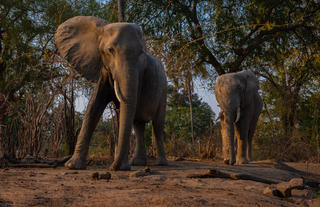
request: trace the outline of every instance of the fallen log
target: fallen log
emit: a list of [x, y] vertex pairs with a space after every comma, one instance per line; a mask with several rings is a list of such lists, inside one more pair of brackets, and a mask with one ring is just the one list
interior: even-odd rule
[[189, 178], [223, 178], [237, 180], [250, 180], [267, 184], [275, 184], [279, 182], [276, 182], [276, 181], [259, 177], [247, 174], [237, 173], [223, 172], [219, 170], [215, 169], [211, 169], [206, 172], [207, 173], [201, 174], [191, 174], [186, 177]]
[[36, 163], [32, 164], [28, 163], [20, 163], [14, 164], [10, 163], [9, 162], [8, 167], [17, 168], [55, 168], [59, 165], [55, 164], [50, 164]]
[[69, 160], [71, 156], [67, 156], [60, 159], [52, 159], [48, 160], [35, 158], [33, 159], [26, 159], [19, 161], [9, 162], [7, 166], [9, 167], [16, 168], [55, 168], [59, 166], [62, 166], [65, 162]]

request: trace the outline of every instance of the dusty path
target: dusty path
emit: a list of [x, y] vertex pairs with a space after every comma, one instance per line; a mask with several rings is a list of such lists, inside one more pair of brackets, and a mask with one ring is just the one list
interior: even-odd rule
[[[236, 180], [220, 178], [187, 178], [188, 175], [205, 173], [209, 169], [216, 168], [223, 169], [228, 168], [220, 163], [214, 162], [170, 161], [170, 165], [162, 167], [150, 165], [151, 174], [143, 177], [137, 177], [137, 171], [145, 169], [142, 167], [134, 167], [130, 172], [111, 172], [111, 177], [110, 181], [102, 180], [92, 180], [91, 175], [95, 172], [104, 173], [108, 171], [100, 166], [89, 166], [87, 170], [68, 170], [64, 167], [60, 167], [52, 169], [41, 168], [18, 168], [0, 169], [0, 207], [7, 206], [110, 206], [114, 207], [119, 206], [249, 206], [289, 206], [317, 206], [320, 202], [319, 198], [313, 198], [307, 190], [295, 191], [292, 197], [283, 199], [270, 195], [264, 195], [263, 191], [269, 184], [247, 180]], [[262, 172], [266, 172], [265, 176], [270, 178], [282, 180], [290, 179], [295, 174], [291, 171], [282, 170], [273, 168], [271, 164], [267, 162], [263, 163], [259, 162], [245, 166], [240, 169], [239, 166], [232, 166], [227, 170], [235, 171], [240, 170], [253, 172], [259, 176], [263, 176]], [[314, 178], [320, 178], [320, 164], [309, 164], [308, 167], [304, 164], [294, 163], [289, 163], [290, 166], [303, 171], [307, 170], [309, 174], [313, 173]]]

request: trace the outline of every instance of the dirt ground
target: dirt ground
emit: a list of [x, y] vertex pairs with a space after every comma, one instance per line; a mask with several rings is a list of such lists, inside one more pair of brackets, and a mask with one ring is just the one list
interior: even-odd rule
[[110, 206], [114, 207], [121, 206], [228, 206], [259, 206], [263, 207], [274, 206], [320, 206], [319, 186], [315, 189], [294, 190], [290, 198], [281, 198], [263, 193], [264, 189], [270, 185], [262, 182], [257, 182], [250, 180], [237, 180], [222, 178], [187, 178], [192, 174], [202, 174], [213, 168], [226, 169], [236, 171], [243, 171], [267, 178], [283, 181], [287, 181], [294, 177], [299, 177], [298, 172], [303, 172], [320, 182], [320, 164], [292, 163], [285, 163], [292, 168], [291, 170], [279, 169], [274, 168], [275, 164], [271, 161], [257, 162], [243, 166], [225, 166], [221, 162], [205, 161], [175, 161], [171, 160], [168, 166], [154, 166], [151, 161], [149, 168], [152, 173], [144, 173], [146, 167], [132, 167], [131, 171], [124, 171], [110, 172], [112, 178], [108, 181], [104, 179], [92, 180], [92, 174], [96, 172], [102, 174], [108, 172], [106, 165], [92, 164], [85, 170], [69, 170], [63, 167], [51, 168], [14, 168], [0, 169], [0, 207], [19, 206]]

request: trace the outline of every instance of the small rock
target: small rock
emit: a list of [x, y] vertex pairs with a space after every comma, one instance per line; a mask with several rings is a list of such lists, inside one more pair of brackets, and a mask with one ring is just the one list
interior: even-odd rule
[[292, 189], [302, 189], [304, 188], [303, 179], [301, 178], [294, 178], [287, 182], [283, 182], [276, 185], [276, 187], [283, 196], [284, 197], [290, 197]]
[[167, 180], [167, 177], [163, 176], [154, 176], [153, 180], [157, 182], [163, 182]]
[[147, 167], [143, 170], [147, 173], [151, 173], [151, 169], [148, 167]]
[[176, 161], [184, 161], [186, 159], [182, 157], [177, 157], [173, 160]]
[[263, 194], [267, 195], [271, 195], [279, 197], [283, 197], [282, 195], [274, 185], [271, 185], [264, 189]]
[[33, 177], [37, 175], [33, 172], [30, 172], [29, 177]]
[[32, 161], [36, 160], [36, 157], [30, 155], [26, 155], [22, 160], [22, 162], [25, 162]]
[[253, 186], [246, 186], [243, 188], [247, 191], [254, 190], [256, 188]]
[[291, 197], [292, 195], [291, 191], [294, 189], [304, 189], [303, 180], [302, 178], [294, 178], [287, 182], [283, 182], [278, 184], [269, 186], [270, 187], [265, 188], [264, 193], [264, 194], [268, 194], [284, 198]]
[[80, 174], [76, 171], [72, 172], [64, 172], [63, 175], [76, 174]]
[[140, 171], [135, 171], [131, 173], [130, 172], [130, 177], [141, 177], [149, 175], [149, 173], [148, 173], [143, 170], [138, 170]]
[[111, 173], [107, 172], [105, 174], [101, 174], [99, 175], [99, 179], [104, 179], [108, 181], [111, 179]]
[[91, 174], [91, 179], [96, 180], [100, 179], [99, 178], [99, 173], [97, 172], [95, 172]]
[[116, 178], [119, 179], [128, 179], [130, 177], [127, 175], [116, 175]]
[[302, 178], [294, 178], [290, 180], [289, 183], [291, 186], [291, 188], [298, 189], [303, 189], [304, 187], [304, 182]]
[[281, 184], [277, 184], [276, 189], [279, 191], [280, 195], [279, 197], [283, 197], [286, 198], [291, 196], [291, 191], [292, 189], [289, 183], [279, 183]]

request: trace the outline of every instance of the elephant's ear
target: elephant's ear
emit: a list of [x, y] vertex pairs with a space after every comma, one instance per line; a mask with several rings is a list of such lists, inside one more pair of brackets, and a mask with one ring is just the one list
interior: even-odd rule
[[65, 59], [82, 75], [89, 80], [94, 81], [98, 80], [101, 68], [101, 59], [100, 54], [98, 48], [98, 37], [102, 30], [102, 27], [108, 24], [108, 22], [98, 18], [89, 16], [78, 16], [70, 19], [61, 24], [57, 29], [55, 36], [55, 42], [59, 52], [60, 56]]
[[250, 94], [252, 94], [258, 91], [259, 89], [259, 82], [257, 78], [256, 77], [253, 72], [249, 71], [243, 71], [242, 75], [240, 77], [240, 87], [242, 92], [241, 99], [241, 106], [242, 104], [247, 102], [246, 100], [247, 96], [251, 97]]
[[245, 71], [247, 72], [246, 75], [247, 84], [247, 88], [250, 88], [250, 90], [257, 91], [259, 90], [259, 82], [257, 78], [254, 73], [250, 71]]

